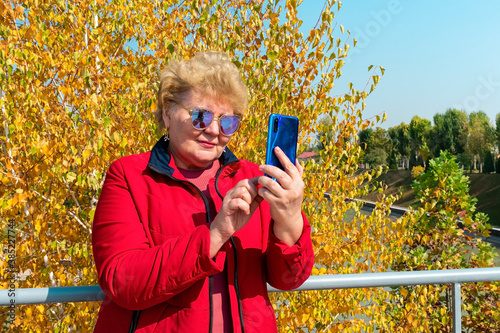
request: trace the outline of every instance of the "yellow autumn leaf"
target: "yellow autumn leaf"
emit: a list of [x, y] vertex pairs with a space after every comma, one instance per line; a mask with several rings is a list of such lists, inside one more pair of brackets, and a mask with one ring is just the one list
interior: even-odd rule
[[27, 307], [27, 309], [25, 311], [25, 316], [27, 320], [31, 320], [32, 314], [32, 312], [31, 307]]
[[82, 157], [84, 159], [88, 159], [86, 158], [90, 157], [91, 153], [91, 151], [87, 149], [83, 152]]
[[408, 290], [404, 288], [401, 288], [400, 291], [404, 298], [406, 298], [408, 294]]

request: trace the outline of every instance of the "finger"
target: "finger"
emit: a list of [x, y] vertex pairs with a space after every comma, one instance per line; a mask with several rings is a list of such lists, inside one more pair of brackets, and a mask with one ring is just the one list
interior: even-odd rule
[[244, 198], [237, 197], [230, 200], [227, 207], [230, 213], [231, 212], [235, 212], [240, 211], [247, 215], [251, 213], [251, 210], [250, 203], [243, 199]]
[[[284, 189], [281, 184], [280, 179], [275, 177], [277, 179], [276, 181], [270, 178], [265, 176], [261, 176], [259, 179], [259, 183], [262, 187], [258, 189], [258, 194], [268, 201], [266, 197], [264, 196], [267, 196], [267, 192], [275, 197], [280, 196]], [[280, 175], [284, 175], [289, 178], [285, 173], [281, 171]]]
[[277, 196], [271, 191], [268, 189], [264, 187], [263, 187], [259, 189], [259, 196], [264, 200], [271, 204], [273, 201], [277, 200]]
[[258, 177], [250, 179], [241, 181], [231, 190], [231, 194], [226, 196], [228, 200], [228, 204], [227, 208], [232, 211], [240, 210], [247, 215], [253, 214], [256, 209], [264, 199], [258, 194], [257, 184], [258, 185]]
[[253, 214], [258, 207], [264, 199], [263, 197], [258, 194], [256, 196], [250, 205], [250, 214], [254, 215]]
[[236, 199], [240, 199], [245, 201], [248, 204], [250, 204], [257, 193], [256, 190], [252, 190], [250, 186], [241, 186], [239, 187], [234, 189], [234, 190], [231, 196], [232, 200]]
[[258, 191], [257, 187], [258, 183], [258, 177], [254, 177], [254, 178], [242, 180], [234, 187], [227, 194], [225, 199], [230, 200], [238, 198], [242, 199], [250, 205], [255, 199], [258, 195]]
[[[287, 189], [291, 187], [295, 179], [299, 179], [300, 176], [297, 169], [293, 176], [287, 173], [279, 168], [273, 166], [267, 165], [261, 166], [261, 170], [268, 176], [269, 182], [260, 183], [262, 185], [269, 184], [277, 184], [281, 187]], [[295, 166], [292, 167], [295, 168]]]
[[253, 214], [260, 204], [264, 199], [258, 194], [258, 187], [260, 186], [259, 182], [259, 178], [263, 176], [257, 176], [259, 177], [254, 177], [247, 180], [247, 183], [249, 187], [249, 193], [251, 194], [252, 200], [250, 204], [250, 214]]
[[275, 178], [279, 177], [280, 174], [286, 174], [283, 170], [276, 166], [264, 164], [259, 166], [259, 171], [270, 177]]
[[258, 185], [258, 181], [260, 177], [261, 176], [256, 176], [258, 177], [255, 177], [248, 179], [247, 180], [249, 184], [256, 186]]
[[258, 195], [258, 190], [257, 186], [259, 185], [258, 180], [260, 176], [256, 177], [254, 177], [247, 180], [249, 188], [249, 191], [253, 198]]
[[304, 173], [304, 169], [302, 165], [299, 163], [298, 159], [296, 159], [295, 164], [295, 165], [297, 168], [302, 179]]
[[253, 178], [240, 181], [240, 187], [239, 192], [242, 197], [244, 197], [248, 204], [251, 204], [255, 199], [258, 195], [258, 177]]
[[294, 164], [287, 155], [283, 152], [281, 148], [277, 147], [275, 149], [275, 153], [279, 160], [283, 166], [286, 173], [293, 177], [294, 174], [298, 174], [298, 170]]

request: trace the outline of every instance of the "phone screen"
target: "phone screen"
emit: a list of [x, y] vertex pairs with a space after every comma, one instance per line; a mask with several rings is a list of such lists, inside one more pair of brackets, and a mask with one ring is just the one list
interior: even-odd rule
[[266, 158], [266, 164], [275, 166], [284, 169], [284, 168], [274, 153], [274, 148], [278, 146], [289, 158], [292, 163], [295, 164], [297, 147], [298, 131], [299, 122], [297, 117], [275, 114], [271, 114], [269, 118], [267, 143]]

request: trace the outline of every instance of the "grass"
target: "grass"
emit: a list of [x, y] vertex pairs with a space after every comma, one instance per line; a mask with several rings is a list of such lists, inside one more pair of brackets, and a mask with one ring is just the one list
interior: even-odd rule
[[[476, 209], [477, 212], [482, 212], [488, 215], [490, 219], [489, 222], [492, 226], [500, 227], [500, 174], [492, 174], [466, 173], [470, 180], [469, 187], [469, 194], [473, 197], [477, 198]], [[410, 171], [402, 170], [390, 170], [376, 179], [388, 187], [384, 194], [393, 194], [402, 193], [401, 198], [393, 205], [404, 207], [416, 206], [418, 202], [415, 198], [413, 189], [410, 187], [413, 180]], [[371, 193], [363, 199], [376, 201], [380, 194], [376, 193]]]

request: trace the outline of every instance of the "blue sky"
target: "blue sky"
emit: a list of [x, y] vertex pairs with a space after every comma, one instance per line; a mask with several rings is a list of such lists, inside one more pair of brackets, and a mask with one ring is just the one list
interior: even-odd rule
[[[366, 100], [365, 118], [369, 118], [383, 112], [387, 112], [387, 121], [379, 126], [387, 129], [402, 122], [409, 123], [412, 117], [416, 115], [431, 120], [436, 113], [443, 113], [450, 107], [461, 109], [468, 113], [480, 110], [484, 111], [493, 123], [500, 110], [500, 0], [481, 0], [477, 1], [451, 0], [434, 1], [426, 0], [344, 0], [341, 9], [336, 15], [336, 22], [343, 25], [358, 41], [357, 48], [351, 49], [342, 72], [342, 78], [337, 81], [334, 94], [346, 92], [348, 82], [352, 82], [357, 90], [362, 90], [369, 78], [368, 65], [382, 65], [386, 70], [377, 88]], [[305, 32], [314, 26], [323, 7], [324, 0], [304, 0], [299, 9], [299, 16], [304, 22], [301, 29]]]

